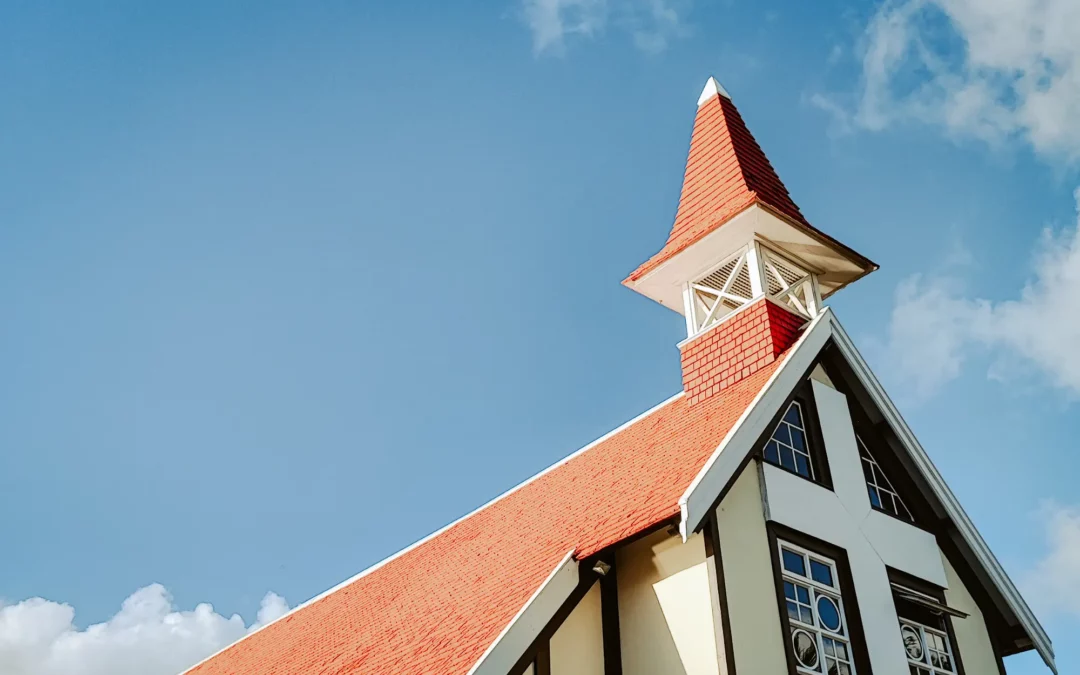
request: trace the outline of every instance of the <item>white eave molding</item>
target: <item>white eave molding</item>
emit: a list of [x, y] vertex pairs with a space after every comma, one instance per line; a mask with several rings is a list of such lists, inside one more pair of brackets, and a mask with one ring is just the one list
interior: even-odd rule
[[[679, 528], [684, 540], [706, 519], [716, 499], [730, 481], [768, 424], [829, 339], [833, 340], [894, 431], [935, 494], [991, 581], [1017, 616], [1039, 654], [1052, 672], [1057, 673], [1051, 641], [1035, 616], [983, 539], [938, 471], [831, 310], [826, 308], [810, 324], [771, 377], [720, 444], [679, 501], [681, 516]], [[730, 446], [744, 450], [734, 453], [724, 451]]]

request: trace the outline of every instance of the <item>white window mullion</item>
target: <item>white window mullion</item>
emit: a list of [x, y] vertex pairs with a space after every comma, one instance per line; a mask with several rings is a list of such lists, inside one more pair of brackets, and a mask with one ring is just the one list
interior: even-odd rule
[[[850, 633], [850, 626], [846, 618], [838, 571], [835, 561], [785, 541], [778, 541], [778, 552], [780, 558], [781, 578], [784, 597], [784, 613], [788, 626], [786, 637], [794, 654], [797, 672], [801, 674], [856, 675]], [[836, 665], [836, 670], [828, 671], [831, 663]]]

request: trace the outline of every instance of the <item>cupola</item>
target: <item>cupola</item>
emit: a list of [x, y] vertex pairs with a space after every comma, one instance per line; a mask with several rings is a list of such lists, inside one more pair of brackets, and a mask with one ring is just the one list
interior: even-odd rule
[[[689, 394], [710, 396], [776, 356], [787, 347], [777, 333], [790, 334], [789, 326], [802, 326], [823, 310], [823, 301], [843, 287], [878, 268], [871, 261], [812, 226], [803, 215], [744, 122], [726, 90], [711, 77], [700, 95], [677, 213], [665, 246], [624, 280], [624, 285], [685, 316], [688, 338], [680, 345], [684, 358], [684, 382], [688, 382], [686, 358], [689, 347], [702, 351], [698, 338], [710, 337], [709, 344], [719, 344], [717, 330], [724, 334], [742, 331], [722, 326], [747, 310], [765, 317], [765, 324], [783, 323], [784, 331], [765, 325], [771, 344], [748, 354], [733, 354], [730, 344], [719, 362], [710, 366], [713, 376], [697, 376], [698, 386], [686, 388]], [[758, 343], [741, 339], [739, 345]]]

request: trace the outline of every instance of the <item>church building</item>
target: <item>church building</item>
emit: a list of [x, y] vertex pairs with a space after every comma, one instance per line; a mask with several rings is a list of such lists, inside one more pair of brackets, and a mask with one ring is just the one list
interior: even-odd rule
[[878, 268], [869, 259], [811, 225], [796, 205], [723, 87], [710, 77], [698, 101], [678, 210], [665, 245], [624, 280], [623, 285], [684, 316], [687, 336], [680, 344], [683, 390], [459, 520], [286, 614], [187, 671], [198, 675], [1005, 675], [1004, 657], [1033, 649], [1055, 673], [1052, 642], [934, 465], [827, 304], [833, 294]]

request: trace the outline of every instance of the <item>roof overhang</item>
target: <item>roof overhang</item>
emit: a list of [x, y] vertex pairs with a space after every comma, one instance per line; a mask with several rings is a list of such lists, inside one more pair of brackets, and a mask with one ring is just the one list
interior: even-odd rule
[[574, 550], [567, 552], [560, 562], [509, 623], [489, 646], [477, 662], [469, 670], [467, 675], [504, 675], [512, 670], [519, 659], [529, 648], [552, 618], [570, 597], [580, 583], [579, 564], [574, 558]]
[[691, 243], [640, 278], [627, 278], [623, 284], [678, 313], [684, 313], [683, 290], [687, 281], [698, 279], [712, 270], [716, 265], [756, 238], [766, 241], [803, 264], [818, 275], [818, 283], [823, 299], [878, 268], [876, 264], [814, 228], [794, 221], [757, 200], [697, 241]]
[[830, 309], [826, 310], [813, 320], [790, 351], [785, 361], [774, 373], [695, 478], [680, 500], [681, 521], [680, 530], [684, 539], [702, 527], [718, 499], [737, 476], [747, 457], [792, 390], [811, 367], [826, 344], [834, 344], [880, 411], [941, 506], [972, 558], [972, 564], [981, 579], [985, 579], [1006, 606], [1051, 671], [1057, 673], [1052, 644], [1049, 637], [960, 504]]

